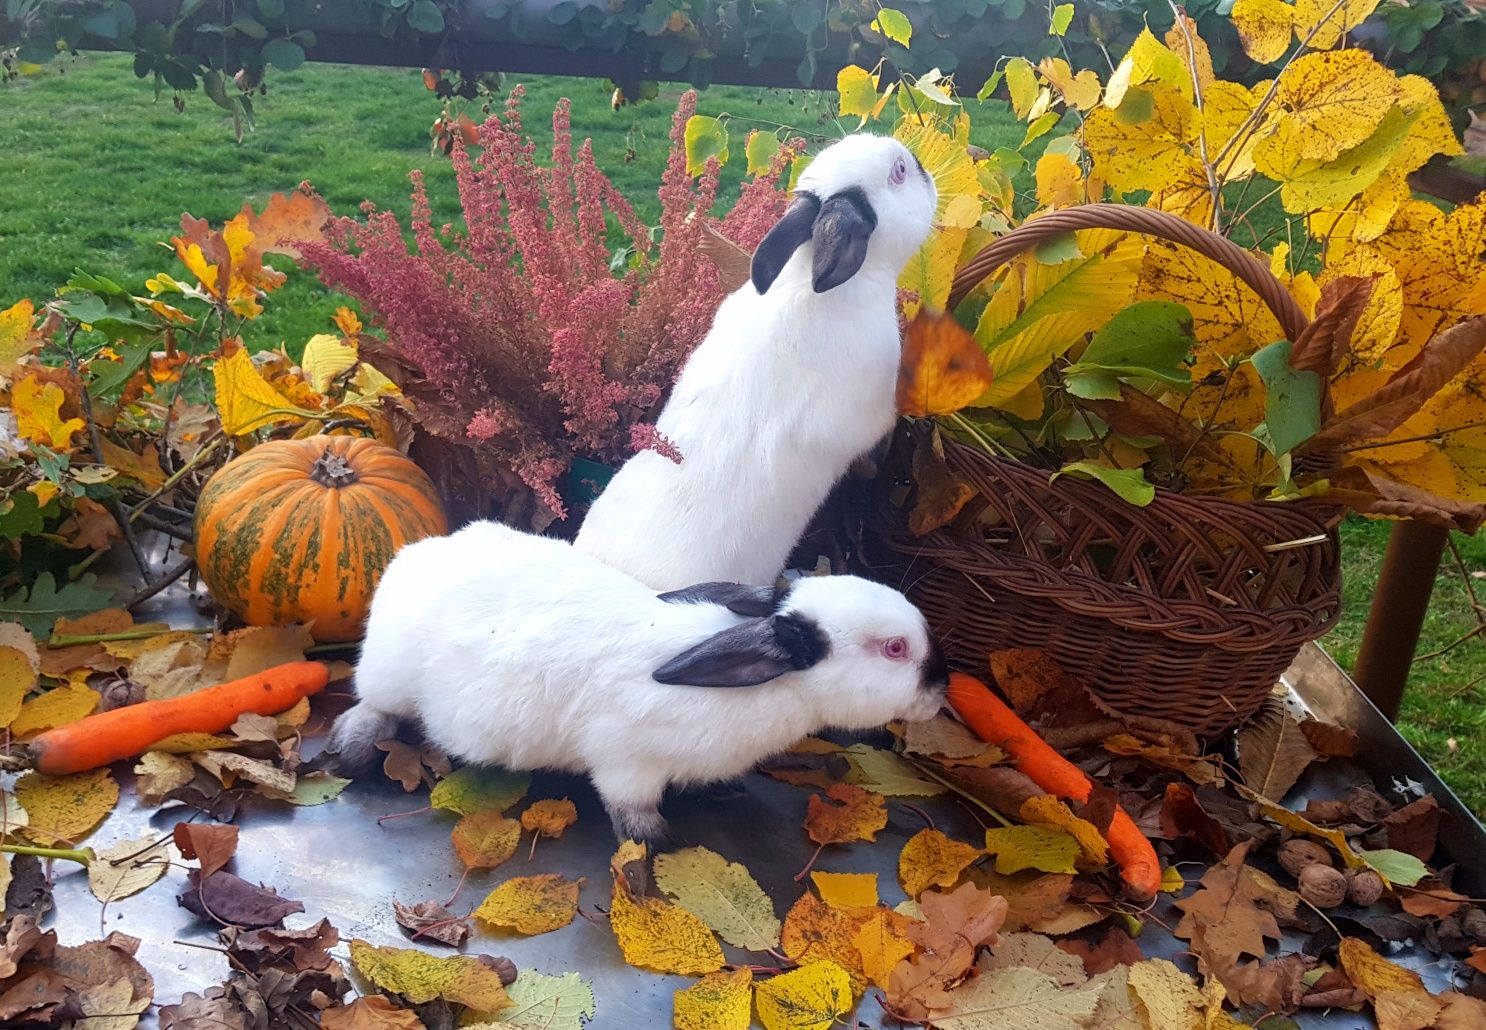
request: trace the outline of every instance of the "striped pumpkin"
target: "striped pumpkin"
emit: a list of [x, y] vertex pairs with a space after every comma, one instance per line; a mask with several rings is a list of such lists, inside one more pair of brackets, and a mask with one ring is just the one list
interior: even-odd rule
[[301, 439], [265, 442], [226, 464], [211, 477], [199, 497], [195, 519], [195, 551], [201, 575], [215, 600], [250, 625], [278, 625], [313, 620], [312, 634], [319, 641], [336, 642], [358, 639], [378, 581], [397, 550], [406, 543], [447, 532], [446, 519], [433, 484], [418, 466], [395, 450], [373, 440], [346, 436], [319, 435]]

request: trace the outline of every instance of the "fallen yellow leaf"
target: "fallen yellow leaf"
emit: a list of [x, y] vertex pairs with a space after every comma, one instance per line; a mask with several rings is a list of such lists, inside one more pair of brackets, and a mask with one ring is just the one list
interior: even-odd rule
[[33, 772], [26, 773], [15, 785], [15, 797], [27, 814], [29, 822], [25, 832], [33, 840], [42, 845], [80, 840], [93, 830], [112, 810], [119, 798], [119, 788], [108, 768], [68, 776], [52, 777]]
[[827, 1030], [854, 1006], [854, 998], [848, 973], [832, 962], [825, 960], [808, 964], [759, 984], [755, 992], [760, 1021], [766, 1030]]
[[527, 935], [536, 935], [558, 929], [569, 924], [576, 914], [580, 884], [555, 873], [528, 877], [515, 877], [499, 885], [474, 911], [475, 918], [493, 927], [510, 928]]
[[744, 967], [730, 971], [722, 971], [709, 974], [690, 987], [675, 993], [673, 1023], [674, 1030], [748, 1030], [751, 1021], [753, 980], [751, 970]]

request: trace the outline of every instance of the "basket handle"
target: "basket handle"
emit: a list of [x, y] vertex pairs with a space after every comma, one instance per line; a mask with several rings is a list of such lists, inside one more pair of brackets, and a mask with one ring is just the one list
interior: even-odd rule
[[955, 277], [947, 305], [952, 311], [980, 281], [1007, 261], [1050, 238], [1076, 230], [1098, 228], [1132, 231], [1153, 236], [1190, 248], [1228, 269], [1252, 288], [1277, 319], [1290, 341], [1296, 340], [1309, 321], [1298, 303], [1264, 264], [1230, 240], [1168, 212], [1122, 204], [1094, 203], [1057, 210], [1027, 222], [990, 243], [960, 269]]

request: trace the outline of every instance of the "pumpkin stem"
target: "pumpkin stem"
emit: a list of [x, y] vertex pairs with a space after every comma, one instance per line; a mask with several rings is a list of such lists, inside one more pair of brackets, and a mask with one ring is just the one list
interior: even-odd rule
[[319, 456], [310, 472], [310, 479], [321, 485], [337, 489], [351, 485], [358, 481], [359, 477], [355, 471], [342, 456], [326, 451]]

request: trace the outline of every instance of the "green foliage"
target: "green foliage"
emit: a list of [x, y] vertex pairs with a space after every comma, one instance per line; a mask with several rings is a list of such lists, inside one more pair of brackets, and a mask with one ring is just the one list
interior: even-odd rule
[[72, 618], [107, 607], [113, 600], [112, 591], [96, 586], [96, 576], [90, 573], [58, 589], [53, 573], [45, 572], [37, 577], [29, 588], [22, 586], [0, 600], [0, 621], [18, 621], [35, 636], [42, 638], [49, 636], [54, 622], [60, 618]]
[[1282, 339], [1255, 352], [1250, 360], [1266, 387], [1264, 434], [1271, 451], [1277, 455], [1287, 454], [1316, 434], [1320, 430], [1322, 381], [1315, 372], [1297, 371], [1289, 365], [1293, 344]]

